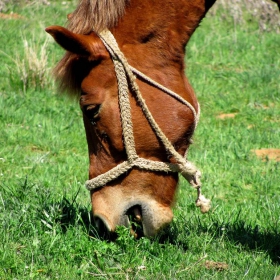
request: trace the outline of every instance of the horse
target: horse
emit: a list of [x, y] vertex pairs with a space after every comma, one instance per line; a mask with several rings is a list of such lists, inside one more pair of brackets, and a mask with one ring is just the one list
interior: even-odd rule
[[[185, 75], [185, 48], [190, 38], [216, 0], [139, 0], [80, 0], [76, 10], [68, 15], [68, 27], [52, 26], [45, 29], [66, 52], [55, 68], [55, 74], [61, 89], [78, 98], [82, 112], [88, 146], [89, 164], [89, 176], [86, 186], [90, 193], [92, 207], [95, 223], [100, 232], [114, 232], [119, 225], [130, 227], [133, 235], [153, 237], [170, 223], [174, 217], [172, 211], [180, 173], [197, 191], [196, 206], [200, 207], [202, 214], [210, 210], [210, 201], [201, 194], [200, 171], [187, 158], [187, 152], [192, 142], [192, 136], [199, 120], [200, 108], [194, 91]], [[136, 225], [141, 225], [141, 233]]]

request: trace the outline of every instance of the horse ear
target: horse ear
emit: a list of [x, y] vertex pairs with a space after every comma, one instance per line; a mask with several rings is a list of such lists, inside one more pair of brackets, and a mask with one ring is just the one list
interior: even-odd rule
[[61, 47], [68, 51], [78, 55], [87, 57], [91, 60], [98, 60], [108, 58], [109, 54], [103, 44], [100, 38], [93, 32], [88, 35], [76, 34], [70, 31], [63, 27], [59, 26], [50, 26], [45, 29], [46, 32], [50, 34]]

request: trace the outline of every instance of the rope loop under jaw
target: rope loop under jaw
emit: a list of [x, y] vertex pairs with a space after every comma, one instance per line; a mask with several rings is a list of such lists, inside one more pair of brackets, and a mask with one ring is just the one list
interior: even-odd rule
[[[201, 193], [201, 185], [200, 181], [201, 173], [194, 165], [179, 154], [157, 124], [149, 110], [141, 93], [138, 87], [134, 73], [161, 90], [179, 101], [188, 107], [193, 113], [196, 127], [199, 117], [199, 110], [196, 112], [193, 106], [179, 95], [154, 81], [139, 71], [129, 65], [124, 55], [120, 50], [116, 41], [113, 35], [108, 29], [99, 34], [99, 37], [110, 54], [115, 67], [116, 76], [118, 84], [118, 89], [119, 101], [123, 138], [125, 149], [127, 154], [128, 160], [121, 163], [110, 170], [87, 181], [85, 186], [89, 190], [93, 190], [104, 186], [111, 181], [116, 179], [123, 174], [135, 167], [144, 170], [156, 172], [157, 171], [180, 173], [191, 185], [197, 189], [197, 195], [196, 206], [200, 207], [202, 213], [208, 212], [210, 208], [210, 200], [206, 199]], [[138, 157], [136, 151], [133, 133], [133, 127], [129, 97], [129, 86], [130, 86], [144, 114], [155, 133], [165, 147], [166, 151], [174, 157], [176, 163], [169, 163], [150, 160]]]

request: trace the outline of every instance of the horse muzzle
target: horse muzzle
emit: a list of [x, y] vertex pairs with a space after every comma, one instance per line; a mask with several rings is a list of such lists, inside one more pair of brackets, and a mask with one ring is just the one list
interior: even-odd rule
[[132, 233], [136, 237], [140, 237], [134, 230], [134, 224], [136, 223], [141, 226], [144, 236], [149, 237], [154, 237], [157, 233], [171, 222], [173, 217], [173, 213], [169, 206], [162, 205], [148, 194], [132, 192], [128, 193], [121, 188], [115, 187], [105, 187], [92, 193], [92, 207], [96, 225], [100, 232], [108, 230], [109, 233], [115, 232], [117, 226], [121, 226], [122, 225], [130, 228]]

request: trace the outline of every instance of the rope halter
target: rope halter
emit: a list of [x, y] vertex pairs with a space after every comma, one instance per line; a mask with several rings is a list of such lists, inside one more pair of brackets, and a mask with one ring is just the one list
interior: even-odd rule
[[[199, 118], [199, 109], [198, 114], [190, 103], [174, 92], [157, 83], [139, 71], [129, 65], [124, 55], [120, 50], [116, 41], [113, 35], [108, 29], [99, 34], [99, 36], [110, 55], [114, 64], [118, 86], [118, 92], [121, 121], [124, 145], [127, 155], [127, 160], [119, 164], [110, 170], [87, 181], [85, 186], [89, 190], [93, 190], [104, 186], [108, 183], [135, 167], [148, 171], [159, 172], [169, 172], [180, 173], [191, 185], [197, 189], [197, 195], [196, 206], [200, 207], [202, 213], [208, 212], [210, 208], [210, 200], [206, 199], [201, 193], [201, 183], [200, 181], [201, 173], [194, 165], [179, 154], [157, 124], [149, 110], [141, 94], [134, 75], [139, 76], [145, 80], [188, 107], [192, 112], [194, 116], [195, 128]], [[162, 162], [145, 159], [138, 156], [136, 152], [135, 143], [133, 133], [133, 127], [129, 97], [129, 86], [136, 97], [137, 101], [154, 132], [160, 140], [168, 153], [172, 155], [176, 163]]]

